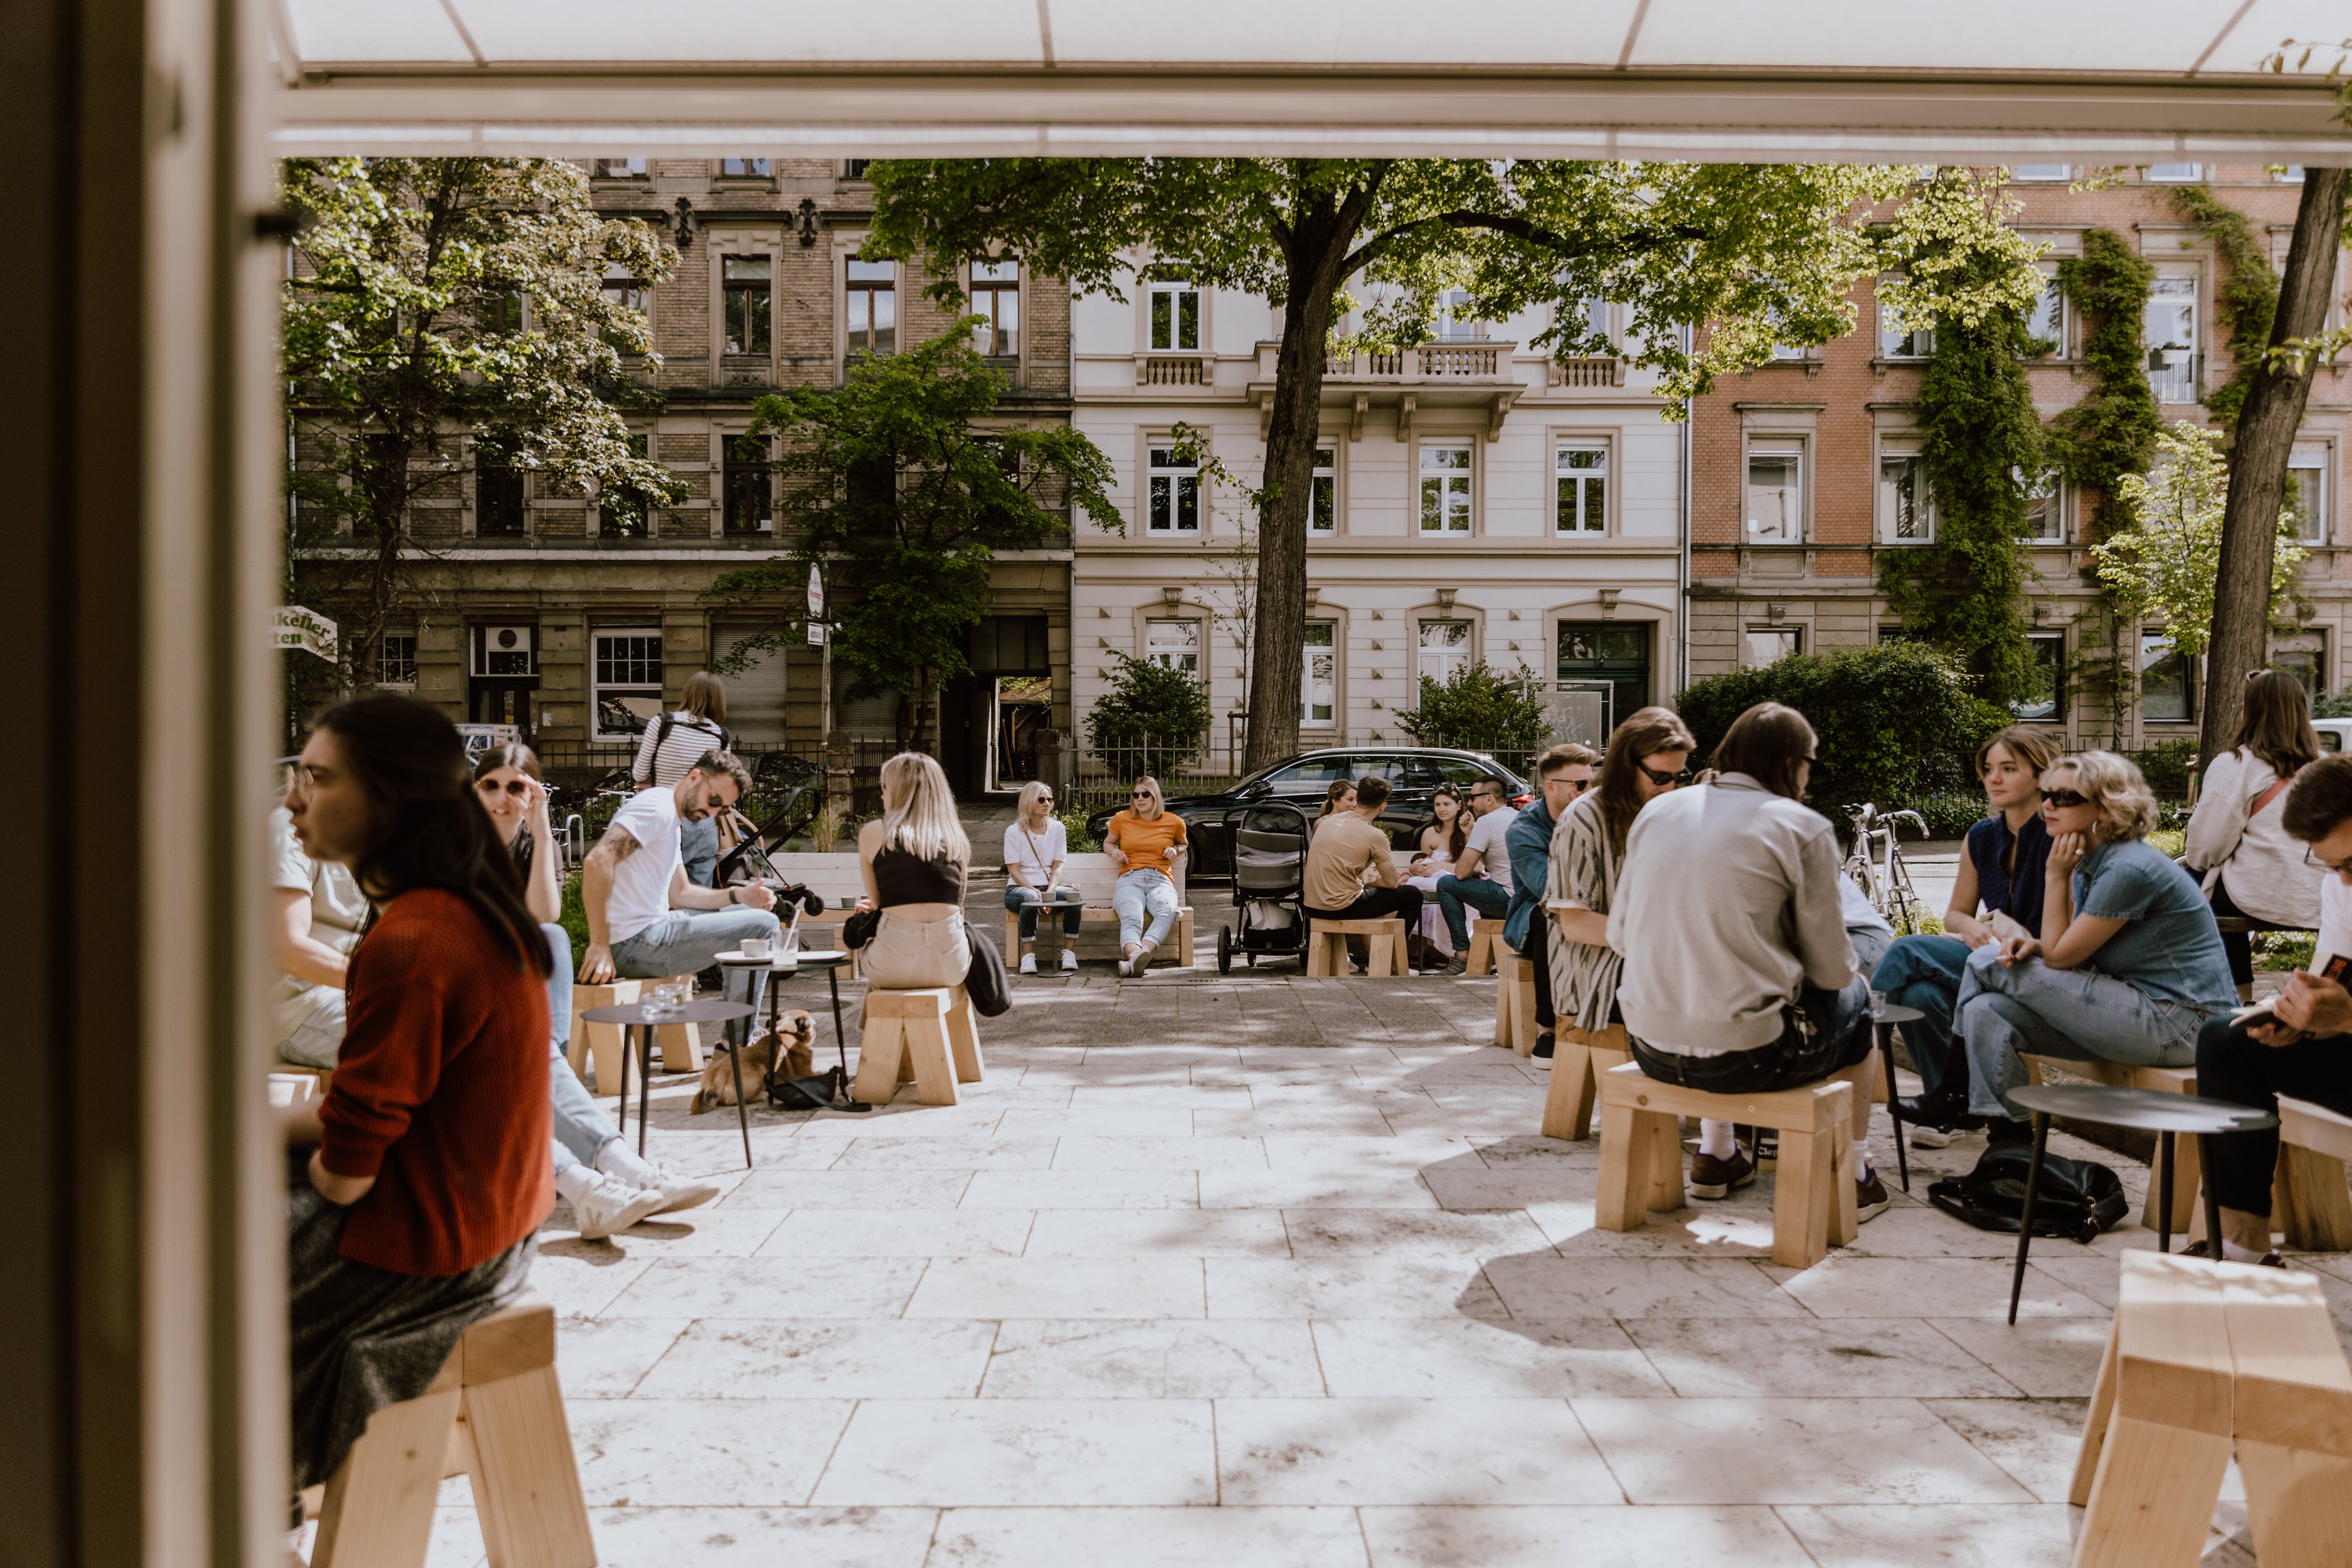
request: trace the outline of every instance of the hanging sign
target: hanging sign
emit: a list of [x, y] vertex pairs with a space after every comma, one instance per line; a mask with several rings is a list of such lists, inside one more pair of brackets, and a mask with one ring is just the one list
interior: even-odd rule
[[825, 598], [824, 588], [819, 567], [812, 563], [807, 586], [807, 605], [809, 617], [813, 621], [821, 620], [824, 615]]
[[272, 629], [272, 644], [277, 648], [300, 648], [331, 662], [337, 657], [338, 629], [335, 623], [310, 609], [299, 606], [282, 606], [275, 613]]
[[812, 619], [807, 625], [807, 644], [814, 647], [821, 647], [825, 646], [827, 641], [827, 628], [824, 623]]

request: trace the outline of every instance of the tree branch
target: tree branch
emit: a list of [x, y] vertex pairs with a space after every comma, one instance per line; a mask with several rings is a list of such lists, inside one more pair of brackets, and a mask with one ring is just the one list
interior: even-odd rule
[[1429, 216], [1394, 226], [1367, 241], [1343, 263], [1343, 278], [1378, 259], [1403, 237], [1433, 223], [1459, 230], [1482, 229], [1506, 234], [1568, 258], [1599, 255], [1631, 256], [1711, 237], [1709, 231], [1693, 225], [1678, 225], [1661, 229], [1635, 229], [1602, 244], [1572, 239], [1515, 216], [1459, 210]]

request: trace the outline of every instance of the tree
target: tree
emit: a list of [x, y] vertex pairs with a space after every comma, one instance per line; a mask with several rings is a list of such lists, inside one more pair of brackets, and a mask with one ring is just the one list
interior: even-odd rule
[[1184, 670], [1118, 653], [1118, 666], [1107, 693], [1092, 707], [1087, 721], [1090, 750], [1115, 773], [1147, 774], [1165, 780], [1200, 751], [1212, 717], [1205, 686]]
[[[2116, 500], [2135, 520], [2133, 526], [2110, 531], [2095, 551], [2097, 575], [2127, 616], [2162, 620], [2180, 657], [2193, 659], [2207, 651], [2208, 629], [2215, 624], [2217, 577], [2223, 549], [2225, 490], [2234, 490], [2220, 431], [2182, 421], [2158, 437], [2156, 459], [2149, 475], [2126, 477], [2117, 486]], [[2263, 574], [2271, 594], [2262, 611], [2265, 626], [2293, 589], [2296, 571], [2307, 552], [2297, 543], [2294, 514], [2283, 505], [2272, 519], [2272, 550]], [[2209, 709], [2222, 677], [2208, 664]]]
[[[1660, 373], [1661, 394], [1675, 402], [1706, 390], [1717, 374], [1769, 360], [1776, 342], [1822, 342], [1853, 328], [1849, 286], [1862, 275], [1905, 267], [1935, 240], [1948, 255], [1888, 289], [1892, 302], [1927, 316], [2030, 302], [2039, 287], [2028, 247], [1974, 199], [1906, 203], [1891, 224], [1873, 224], [1873, 210], [1913, 188], [1916, 170], [1835, 166], [1643, 164], [1535, 160], [1014, 159], [875, 163], [876, 212], [867, 254], [927, 260], [935, 298], [957, 299], [956, 267], [1005, 247], [1082, 290], [1119, 296], [1133, 269], [1264, 295], [1283, 310], [1263, 479], [1255, 658], [1251, 660], [1247, 766], [1261, 767], [1296, 750], [1300, 719], [1307, 522], [1326, 354], [1356, 300], [1345, 292], [1353, 279], [1385, 287], [1364, 303], [1356, 343], [1384, 347], [1423, 341], [1449, 289], [1467, 290], [1458, 313], [1496, 320], [1541, 304], [1559, 306], [1533, 342], [1566, 353], [1622, 352], [1591, 332], [1580, 301], [1599, 295], [1631, 306], [1625, 353]], [[1945, 263], [1979, 250], [2011, 258], [2010, 275], [1989, 287], [1969, 285]]]
[[[2201, 745], [2209, 757], [2225, 748], [2241, 718], [2244, 677], [2268, 661], [2268, 632], [2276, 594], [2272, 536], [2285, 498], [2294, 439], [2308, 400], [2313, 367], [2343, 345], [2344, 333], [2323, 336], [2343, 236], [2347, 196], [2352, 196], [2352, 169], [2307, 167], [2264, 356], [2243, 378], [2245, 395], [2237, 419], [2222, 523]], [[2352, 79], [2339, 84], [2337, 118], [2352, 126]], [[2351, 39], [2339, 51], [2331, 80], [2342, 76]], [[2291, 42], [2267, 63], [2284, 72]], [[2296, 68], [2311, 58], [2306, 47]]]
[[604, 289], [607, 272], [625, 273], [647, 288], [670, 274], [677, 254], [642, 222], [599, 217], [579, 169], [550, 159], [294, 159], [281, 165], [282, 199], [306, 221], [294, 244], [297, 264], [283, 286], [283, 362], [294, 428], [292, 547], [340, 542], [345, 527], [367, 554], [340, 570], [313, 557], [308, 570], [350, 605], [342, 643], [352, 685], [373, 685], [384, 624], [402, 592], [406, 563], [433, 544], [418, 536], [409, 505], [422, 491], [450, 485], [465, 437], [515, 468], [537, 471], [574, 490], [613, 486], [666, 503], [684, 496], [683, 484], [632, 446], [623, 410], [657, 406], [656, 395], [629, 381], [625, 353], [656, 364], [644, 312]]
[[1046, 548], [1068, 525], [1055, 505], [1066, 500], [1108, 529], [1124, 526], [1108, 497], [1111, 465], [1084, 435], [1067, 425], [982, 426], [1009, 384], [985, 364], [972, 344], [972, 318], [905, 353], [862, 357], [840, 389], [796, 388], [756, 400], [751, 435], [781, 437], [779, 531], [794, 537], [792, 552], [719, 576], [703, 597], [734, 610], [766, 613], [770, 625], [736, 644], [719, 671], [738, 674], [802, 624], [797, 612], [782, 606], [800, 595], [813, 564], [827, 574], [834, 657], [852, 672], [855, 696], [897, 690], [917, 713], [908, 743], [921, 750], [928, 741], [927, 708], [939, 685], [968, 671], [967, 635], [990, 605], [990, 570], [995, 551]]
[[1552, 737], [1552, 718], [1530, 689], [1532, 673], [1523, 666], [1517, 677], [1502, 677], [1480, 660], [1454, 668], [1443, 683], [1424, 674], [1419, 679], [1417, 708], [1396, 711], [1394, 721], [1399, 728], [1422, 745], [1524, 753], [1538, 751]]

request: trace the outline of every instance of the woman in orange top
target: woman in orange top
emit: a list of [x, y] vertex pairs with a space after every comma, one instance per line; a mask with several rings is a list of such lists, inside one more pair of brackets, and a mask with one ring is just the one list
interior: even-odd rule
[[1119, 920], [1122, 949], [1121, 973], [1139, 978], [1148, 969], [1152, 954], [1173, 923], [1180, 907], [1172, 875], [1176, 862], [1186, 851], [1186, 828], [1183, 819], [1167, 812], [1159, 781], [1148, 775], [1137, 781], [1132, 792], [1130, 808], [1116, 815], [1105, 828], [1105, 851], [1122, 870], [1114, 885], [1113, 904]]

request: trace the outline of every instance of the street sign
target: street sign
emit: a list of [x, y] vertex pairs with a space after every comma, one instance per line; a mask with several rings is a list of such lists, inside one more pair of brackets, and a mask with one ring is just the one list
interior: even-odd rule
[[825, 596], [824, 584], [819, 567], [813, 563], [810, 572], [807, 588], [807, 602], [808, 615], [812, 621], [822, 619], [824, 613]]
[[315, 612], [298, 605], [280, 607], [274, 616], [272, 629], [272, 646], [278, 648], [301, 648], [330, 662], [337, 657], [338, 631], [336, 624]]
[[826, 627], [823, 622], [812, 620], [807, 624], [807, 637], [808, 645], [814, 647], [822, 647], [827, 645]]

